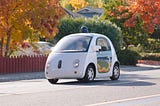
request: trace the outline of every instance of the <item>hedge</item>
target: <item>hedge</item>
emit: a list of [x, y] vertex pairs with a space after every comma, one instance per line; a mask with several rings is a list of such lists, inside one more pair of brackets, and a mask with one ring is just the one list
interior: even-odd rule
[[141, 59], [144, 60], [149, 60], [160, 61], [160, 53], [141, 53], [140, 56], [141, 54]]
[[67, 35], [75, 33], [79, 33], [80, 31], [81, 26], [85, 26], [88, 27], [89, 32], [94, 33], [98, 33], [108, 36], [111, 40], [117, 52], [118, 51], [119, 51], [122, 45], [122, 34], [121, 29], [114, 24], [109, 21], [104, 20], [97, 18], [76, 18], [66, 17], [61, 20], [61, 24], [59, 28], [59, 32], [57, 36], [56, 35], [55, 39], [58, 40]]
[[138, 52], [130, 50], [120, 50], [117, 54], [119, 60], [121, 65], [136, 65], [138, 63], [138, 59], [140, 59], [140, 54]]

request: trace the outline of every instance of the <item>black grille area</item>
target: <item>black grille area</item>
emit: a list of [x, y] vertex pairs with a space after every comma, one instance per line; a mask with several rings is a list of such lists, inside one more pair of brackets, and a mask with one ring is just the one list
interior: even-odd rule
[[58, 69], [60, 69], [62, 65], [62, 60], [59, 60], [58, 65]]

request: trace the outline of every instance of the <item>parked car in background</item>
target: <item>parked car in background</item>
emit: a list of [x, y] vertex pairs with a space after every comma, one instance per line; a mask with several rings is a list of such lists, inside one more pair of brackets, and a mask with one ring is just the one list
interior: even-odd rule
[[51, 50], [54, 45], [52, 43], [48, 42], [47, 42], [39, 41], [41, 42], [37, 42], [33, 43], [33, 46], [35, 46], [35, 49], [38, 54], [48, 54], [52, 51]]
[[39, 41], [40, 42], [36, 42], [30, 43], [26, 42], [16, 48], [18, 49], [16, 50], [11, 54], [14, 56], [22, 56], [37, 55], [48, 55], [51, 51], [51, 50], [54, 45], [53, 44], [49, 42]]

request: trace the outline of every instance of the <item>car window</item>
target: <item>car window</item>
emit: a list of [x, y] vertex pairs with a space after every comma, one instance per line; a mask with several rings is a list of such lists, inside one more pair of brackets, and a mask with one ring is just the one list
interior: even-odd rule
[[89, 36], [70, 36], [66, 37], [59, 41], [57, 45], [56, 45], [54, 50], [56, 51], [54, 52], [84, 52], [88, 51], [89, 43], [90, 45], [91, 37]]
[[97, 38], [96, 43], [96, 45], [101, 46], [100, 52], [101, 51], [110, 51], [111, 49], [109, 42], [108, 43], [107, 39], [100, 37], [101, 38]]

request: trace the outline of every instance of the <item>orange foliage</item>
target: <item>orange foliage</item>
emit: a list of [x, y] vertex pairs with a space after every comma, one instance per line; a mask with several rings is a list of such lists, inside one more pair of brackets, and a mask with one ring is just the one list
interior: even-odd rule
[[[160, 0], [128, 0], [130, 1], [129, 4], [128, 8], [129, 12], [131, 12], [133, 14], [131, 18], [125, 22], [125, 26], [130, 27], [134, 27], [137, 23], [138, 25], [137, 21], [138, 23], [137, 19], [139, 18], [142, 19], [144, 24], [144, 28], [150, 33], [153, 33], [154, 29], [155, 26], [160, 24]], [[121, 11], [120, 9], [119, 11]]]
[[125, 6], [119, 6], [118, 9], [119, 12], [122, 12], [127, 9], [126, 8]]
[[[42, 36], [45, 36], [46, 38], [50, 38], [56, 35], [57, 32], [58, 34], [59, 19], [64, 15], [64, 11], [61, 7], [59, 3], [59, 0], [0, 0], [0, 46], [0, 48], [2, 44], [7, 52], [4, 54], [7, 54], [8, 50], [10, 47], [11, 49], [10, 45], [15, 47], [15, 43], [13, 42], [17, 42], [17, 44], [23, 42], [23, 40], [30, 39], [30, 41], [34, 41], [38, 38]], [[4, 40], [1, 41], [1, 38], [2, 39]]]
[[76, 11], [82, 8], [87, 6], [88, 4], [89, 3], [84, 0], [70, 0], [69, 2], [70, 6], [71, 4], [75, 11]]
[[103, 2], [100, 0], [98, 2], [98, 8], [102, 8], [103, 6]]
[[129, 17], [129, 13], [126, 13], [122, 14], [121, 18], [128, 18]]

